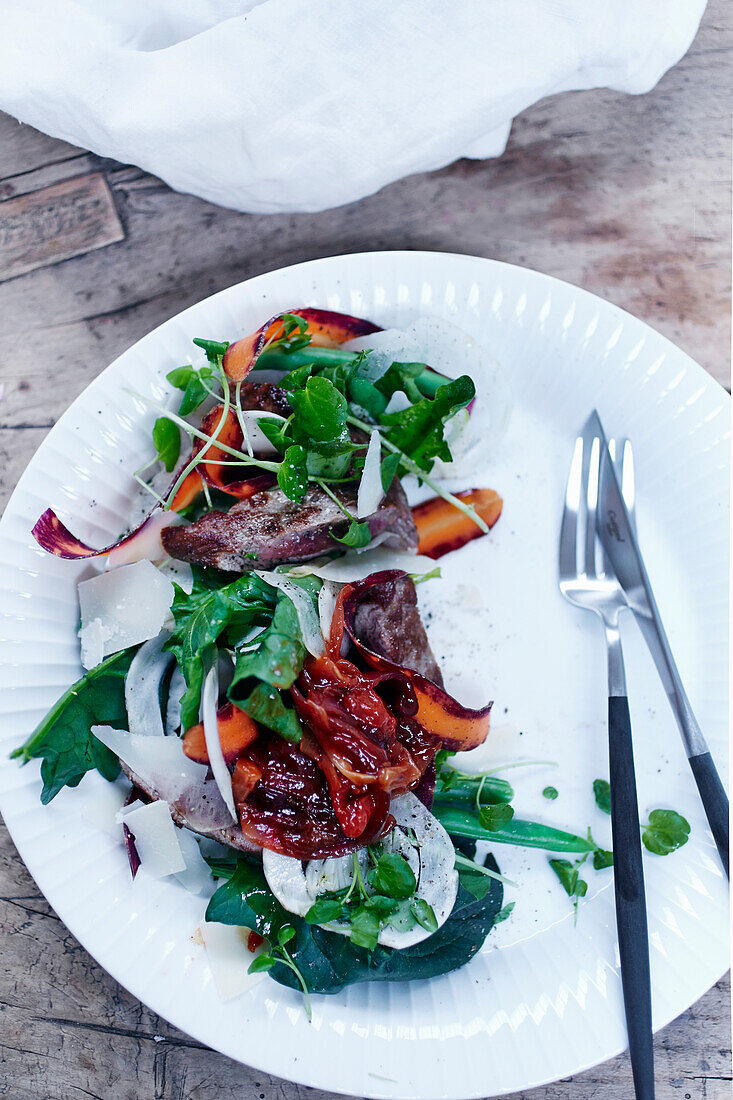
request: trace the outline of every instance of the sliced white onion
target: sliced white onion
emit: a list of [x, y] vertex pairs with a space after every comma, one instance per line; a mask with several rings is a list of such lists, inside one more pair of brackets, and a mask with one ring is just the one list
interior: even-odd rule
[[203, 858], [197, 841], [193, 833], [186, 829], [176, 829], [178, 842], [185, 862], [185, 870], [176, 873], [176, 879], [191, 893], [199, 895], [213, 892], [214, 884], [210, 869]]
[[160, 684], [172, 660], [174, 660], [173, 654], [163, 648], [170, 635], [164, 630], [156, 637], [143, 644], [132, 660], [125, 679], [125, 699], [130, 733], [148, 736], [163, 736], [164, 732], [160, 704]]
[[[412, 793], [406, 793], [393, 799], [389, 809], [396, 821], [396, 827], [383, 843], [392, 851], [399, 853], [410, 863], [417, 881], [416, 896], [423, 899], [432, 907], [439, 927], [444, 924], [453, 908], [458, 890], [458, 876], [454, 866], [454, 850], [452, 842], [442, 825]], [[303, 917], [319, 894], [348, 885], [352, 878], [351, 855], [335, 859], [309, 861], [304, 870], [302, 861], [264, 849], [263, 854], [263, 869], [271, 890], [286, 909]], [[388, 924], [380, 932], [378, 941], [386, 946], [403, 949], [425, 940], [431, 933], [421, 926], [403, 931]], [[333, 922], [322, 926], [332, 931], [348, 936], [348, 924]], [[366, 851], [359, 852], [359, 862], [366, 859]], [[411, 839], [413, 833], [417, 843], [417, 849]]]
[[293, 576], [315, 575], [325, 580], [338, 582], [342, 584], [361, 579], [374, 572], [391, 569], [402, 569], [414, 577], [433, 571], [436, 566], [435, 561], [427, 557], [402, 551], [396, 551], [385, 548], [376, 548], [359, 553], [352, 551], [333, 561], [317, 562], [308, 562], [288, 568], [288, 573]]
[[146, 805], [128, 808], [124, 815], [124, 822], [134, 837], [135, 845], [147, 877], [158, 878], [185, 871], [186, 865], [179, 842], [180, 831], [173, 824], [168, 803], [159, 799]]
[[191, 760], [184, 755], [180, 739], [173, 737], [150, 737], [137, 735], [105, 725], [91, 726], [91, 732], [129, 767], [134, 773], [151, 786], [165, 791], [166, 799], [171, 802], [190, 788], [202, 785], [206, 781], [207, 767]]
[[234, 804], [231, 777], [225, 761], [220, 739], [217, 714], [219, 691], [219, 677], [218, 662], [214, 662], [207, 672], [203, 682], [201, 702], [201, 719], [203, 724], [205, 741], [209, 762], [216, 784], [233, 820], [237, 822], [237, 815]]
[[332, 581], [324, 581], [318, 596], [318, 611], [321, 631], [324, 638], [328, 638], [330, 631], [336, 600], [340, 585]]
[[487, 349], [458, 327], [439, 318], [422, 315], [404, 330], [390, 329], [351, 341], [344, 346], [346, 350], [370, 350], [367, 361], [374, 376], [378, 377], [388, 369], [392, 362], [424, 362], [444, 376], [454, 378], [467, 373], [476, 386], [476, 397], [469, 416], [462, 410], [447, 422], [446, 435], [453, 458], [450, 464], [437, 460], [433, 467], [433, 476], [449, 478], [461, 477], [481, 467], [497, 450], [505, 430], [512, 402], [511, 390], [501, 369]]
[[165, 728], [166, 735], [175, 734], [180, 729], [182, 697], [186, 689], [185, 679], [177, 664], [171, 678], [166, 709]]
[[286, 576], [273, 571], [267, 571], [255, 570], [256, 575], [270, 585], [279, 589], [293, 602], [299, 622], [303, 642], [308, 652], [315, 656], [321, 656], [325, 649], [325, 645], [318, 618], [311, 596]]
[[357, 494], [357, 518], [362, 519], [372, 515], [376, 511], [384, 496], [381, 478], [381, 438], [379, 430], [375, 428], [371, 433], [370, 439], [365, 458], [364, 466]]
[[146, 560], [150, 562], [160, 561], [167, 557], [167, 553], [162, 544], [161, 533], [167, 527], [181, 524], [185, 522], [178, 514], [170, 510], [161, 509], [155, 512], [133, 537], [123, 542], [115, 549], [111, 551], [107, 558], [107, 565], [109, 569]]
[[[95, 632], [101, 629], [103, 656], [153, 638], [159, 634], [168, 615], [174, 596], [173, 584], [149, 561], [143, 560], [84, 580], [78, 584], [82, 632], [95, 620], [99, 620], [101, 627], [94, 627]], [[86, 643], [87, 633], [80, 635]]]

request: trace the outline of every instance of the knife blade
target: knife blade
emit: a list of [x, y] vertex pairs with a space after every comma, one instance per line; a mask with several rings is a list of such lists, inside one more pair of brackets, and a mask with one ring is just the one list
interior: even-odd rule
[[625, 592], [629, 608], [633, 611], [654, 661], [678, 725], [703, 804], [725, 871], [729, 874], [729, 813], [728, 800], [705, 740], [682, 683], [661, 618], [635, 532], [631, 522], [600, 418], [594, 409], [583, 431], [593, 431], [601, 440], [601, 451], [597, 513], [597, 531], [615, 573]]

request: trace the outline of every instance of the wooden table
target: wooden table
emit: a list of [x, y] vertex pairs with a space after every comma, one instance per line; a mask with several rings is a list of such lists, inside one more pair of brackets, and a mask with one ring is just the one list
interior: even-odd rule
[[[729, 384], [730, 103], [733, 14], [722, 0], [712, 0], [695, 43], [686, 58], [646, 97], [630, 97], [606, 91], [569, 94], [542, 102], [517, 119], [506, 154], [490, 162], [461, 161], [445, 169], [403, 180], [356, 204], [317, 215], [246, 216], [171, 191], [145, 172], [78, 150], [0, 115], [0, 490], [3, 504], [49, 427], [104, 366], [146, 332], [196, 300], [258, 273], [317, 256], [373, 249], [430, 249], [480, 254], [539, 269], [587, 288], [636, 314], [678, 343], [725, 385]], [[85, 953], [39, 894], [4, 830], [0, 834], [0, 931], [2, 954], [0, 1095], [17, 1100], [64, 1100], [84, 1096], [115, 1100], [217, 1100], [279, 1096], [290, 1100], [309, 1091], [240, 1066], [192, 1041], [140, 1005]], [[724, 1100], [731, 1091], [729, 985], [723, 981], [657, 1037], [658, 1100]], [[520, 1094], [526, 1100], [622, 1100], [633, 1095], [628, 1061], [623, 1056], [575, 1078]]]

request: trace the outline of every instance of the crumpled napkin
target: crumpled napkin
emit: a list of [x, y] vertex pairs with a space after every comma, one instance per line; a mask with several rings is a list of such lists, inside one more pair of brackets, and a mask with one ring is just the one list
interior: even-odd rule
[[51, 135], [154, 173], [176, 189], [247, 212], [316, 211], [353, 201], [406, 174], [439, 168], [459, 157], [486, 158], [503, 152], [513, 116], [541, 98], [565, 90], [607, 86], [630, 93], [647, 92], [686, 51], [697, 28], [706, 0], [297, 0], [4, 0], [0, 0], [0, 108]]

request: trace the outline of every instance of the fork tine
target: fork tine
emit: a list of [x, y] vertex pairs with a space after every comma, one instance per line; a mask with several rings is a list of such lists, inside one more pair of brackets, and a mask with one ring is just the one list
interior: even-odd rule
[[559, 571], [561, 577], [577, 573], [577, 537], [578, 515], [580, 505], [584, 446], [582, 437], [578, 437], [576, 440], [568, 478], [559, 543]]
[[624, 441], [621, 460], [620, 478], [623, 496], [629, 515], [632, 528], [636, 533], [635, 488], [635, 477], [633, 451], [631, 441], [627, 439]]
[[598, 437], [594, 437], [591, 443], [587, 475], [586, 500], [585, 557], [585, 573], [590, 578], [596, 578], [596, 517], [599, 489], [600, 457], [600, 441]]

